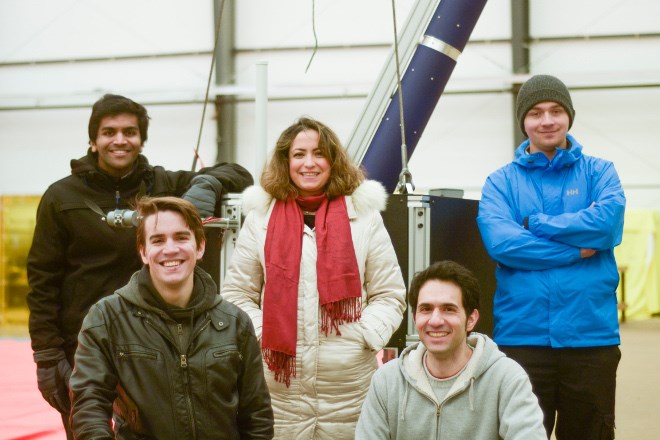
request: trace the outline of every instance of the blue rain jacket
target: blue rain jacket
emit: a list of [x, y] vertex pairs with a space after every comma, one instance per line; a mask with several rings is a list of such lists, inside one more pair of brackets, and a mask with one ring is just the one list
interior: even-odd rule
[[[621, 242], [624, 222], [625, 198], [615, 167], [611, 162], [582, 154], [582, 146], [569, 134], [570, 149], [558, 151], [551, 161], [542, 153], [528, 154], [529, 139], [518, 146], [513, 162], [490, 174], [483, 188], [477, 222], [487, 251], [497, 264], [496, 274], [497, 286], [494, 301], [494, 339], [498, 345], [561, 347], [593, 347], [620, 344], [616, 292], [620, 278], [612, 249]], [[598, 252], [590, 258], [580, 258], [580, 248], [594, 249]], [[523, 226], [528, 217], [528, 230]]]

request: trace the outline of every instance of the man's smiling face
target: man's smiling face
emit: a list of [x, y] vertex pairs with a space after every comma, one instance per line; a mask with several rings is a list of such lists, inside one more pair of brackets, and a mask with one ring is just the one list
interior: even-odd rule
[[98, 165], [100, 169], [113, 176], [118, 177], [123, 177], [131, 171], [142, 149], [143, 145], [138, 124], [138, 119], [136, 115], [128, 113], [120, 113], [122, 114], [107, 116], [101, 119], [96, 139], [91, 144], [92, 151], [98, 153]]
[[463, 305], [461, 289], [455, 283], [434, 279], [430, 279], [420, 288], [417, 307], [414, 316], [414, 323], [421, 342], [426, 346], [429, 355], [441, 361], [450, 360], [459, 354], [461, 349], [466, 345], [467, 333], [473, 330], [478, 319], [478, 311], [476, 310], [468, 317]]
[[171, 211], [160, 211], [155, 214], [151, 215], [144, 219], [145, 235], [145, 245], [140, 247], [139, 251], [144, 264], [148, 265], [153, 284], [161, 294], [166, 291], [172, 292], [178, 290], [192, 289], [193, 274], [197, 261], [204, 255], [205, 243], [198, 244], [192, 231], [185, 222], [181, 214]]

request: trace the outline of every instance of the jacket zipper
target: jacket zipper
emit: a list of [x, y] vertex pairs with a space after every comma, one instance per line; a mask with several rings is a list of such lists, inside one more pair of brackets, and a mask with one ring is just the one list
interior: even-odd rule
[[183, 325], [179, 323], [177, 323], [177, 330], [178, 342], [180, 347], [183, 347], [183, 342], [182, 337], [184, 332], [183, 331]]
[[192, 434], [192, 439], [197, 438], [196, 433], [196, 426], [191, 396], [187, 369], [188, 365], [187, 360], [187, 354], [180, 354], [180, 366], [182, 369], [182, 375], [184, 383], [184, 387], [186, 391], [186, 403], [190, 417], [190, 422]]
[[[190, 414], [192, 437], [193, 439], [197, 438], [196, 431], [196, 425], [192, 405], [192, 401], [187, 370], [188, 365], [187, 354], [180, 354], [179, 357], [186, 396], [185, 396], [189, 414]], [[147, 323], [153, 327], [157, 332], [175, 348], [177, 348], [177, 344], [171, 338], [171, 334], [168, 332], [163, 332], [158, 326], [151, 322], [151, 320], [147, 319]], [[196, 331], [191, 335], [190, 342], [191, 342], [203, 331], [207, 328], [211, 321], [208, 318], [205, 323]], [[177, 328], [177, 333], [182, 333], [182, 328], [180, 323]]]
[[[179, 354], [180, 367], [182, 368], [181, 374], [184, 384], [186, 404], [191, 423], [192, 438], [196, 439], [196, 426], [192, 409], [192, 402], [190, 394], [189, 384], [187, 372], [188, 363], [186, 354]], [[156, 325], [149, 319], [146, 319], [147, 323], [153, 328], [167, 341], [176, 349], [178, 349], [176, 342], [172, 338], [170, 332], [166, 332], [161, 330], [160, 326]]]
[[442, 402], [438, 403], [435, 403], [435, 399], [431, 401], [436, 404], [436, 439], [440, 439], [440, 425], [441, 421], [440, 418], [442, 410], [442, 405], [449, 400], [465, 391], [468, 386], [464, 386], [459, 389], [455, 390], [453, 394], [445, 396]]
[[[197, 438], [196, 431], [196, 424], [193, 410], [191, 393], [190, 388], [189, 379], [187, 371], [188, 364], [187, 359], [187, 354], [180, 354], [180, 365], [182, 369], [183, 378], [186, 392], [186, 401], [188, 409], [190, 415], [192, 436], [194, 439]], [[210, 320], [207, 320], [198, 330], [194, 332], [190, 339], [190, 343], [210, 324]], [[178, 326], [178, 332], [182, 334], [182, 327], [180, 323]]]

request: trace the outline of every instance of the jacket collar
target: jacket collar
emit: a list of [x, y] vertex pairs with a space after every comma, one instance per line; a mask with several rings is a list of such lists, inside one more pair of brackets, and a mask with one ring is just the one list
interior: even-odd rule
[[[485, 335], [473, 331], [468, 337], [468, 344], [472, 347], [474, 351], [466, 366], [460, 374], [446, 397], [449, 397], [468, 386], [485, 371], [499, 358], [505, 356], [497, 350], [495, 344]], [[435, 401], [435, 396], [425, 372], [423, 364], [424, 355], [427, 351], [425, 346], [420, 341], [406, 348], [402, 353], [400, 357], [400, 369], [407, 382], [412, 386]]]
[[[133, 274], [128, 284], [118, 290], [117, 294], [122, 297], [127, 301], [139, 307], [150, 311], [159, 315], [167, 314], [167, 310], [172, 307], [167, 305], [158, 294], [153, 285], [149, 271], [148, 266], [144, 265], [141, 270]], [[217, 288], [215, 283], [209, 274], [199, 267], [195, 267], [194, 274], [193, 294], [189, 308], [193, 309], [193, 315], [198, 316], [212, 308], [218, 303], [222, 301], [221, 296], [217, 294]]]
[[513, 162], [525, 168], [547, 168], [555, 170], [571, 166], [582, 157], [582, 147], [572, 135], [567, 134], [567, 139], [570, 146], [567, 150], [558, 149], [556, 154], [551, 161], [541, 151], [533, 154], [526, 153], [530, 143], [529, 138], [519, 145], [515, 152], [515, 158]]
[[149, 180], [153, 170], [146, 157], [141, 154], [138, 156], [134, 170], [127, 176], [120, 178], [113, 177], [98, 168], [98, 153], [93, 153], [90, 146], [86, 155], [78, 159], [72, 159], [70, 162], [71, 171], [72, 175], [76, 175], [97, 182], [111, 182], [116, 185], [133, 185], [135, 181]]
[[[383, 185], [379, 182], [371, 180], [365, 180], [352, 194], [346, 196], [346, 202], [349, 219], [353, 220], [361, 214], [373, 211], [384, 211], [386, 207], [388, 195]], [[244, 191], [242, 195], [242, 205], [243, 213], [247, 215], [251, 211], [255, 211], [263, 214], [264, 218], [262, 227], [267, 228], [268, 222], [274, 205], [275, 199], [262, 188], [259, 186], [251, 186]]]

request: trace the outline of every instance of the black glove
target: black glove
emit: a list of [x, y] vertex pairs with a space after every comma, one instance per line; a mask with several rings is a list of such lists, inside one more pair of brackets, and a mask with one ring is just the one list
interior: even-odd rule
[[210, 175], [197, 175], [192, 179], [190, 188], [183, 194], [182, 198], [192, 203], [197, 209], [202, 218], [210, 217], [214, 216], [216, 209], [216, 204], [220, 201], [223, 188], [222, 183], [216, 178]]
[[50, 349], [39, 350], [34, 353], [34, 359], [37, 364], [37, 375], [38, 387], [44, 399], [54, 408], [63, 414], [69, 414], [71, 405], [69, 395], [69, 380], [72, 370], [70, 365], [63, 351], [56, 348], [48, 348]]

